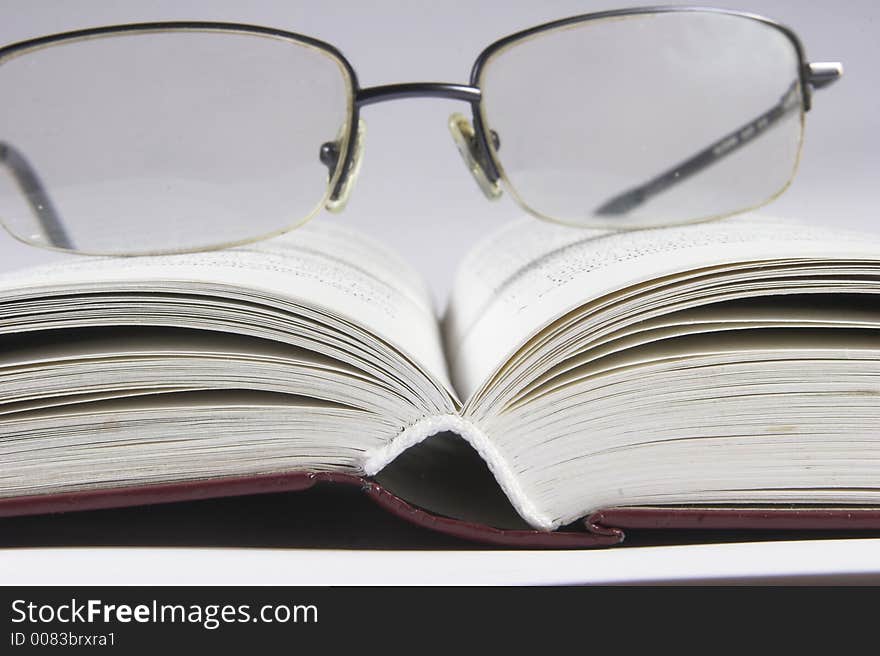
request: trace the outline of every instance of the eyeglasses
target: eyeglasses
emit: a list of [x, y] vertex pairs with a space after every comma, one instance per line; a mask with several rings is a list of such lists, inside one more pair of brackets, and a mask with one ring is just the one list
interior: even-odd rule
[[468, 84], [411, 83], [361, 88], [351, 65], [336, 48], [315, 39], [275, 29], [226, 23], [174, 22], [103, 27], [38, 38], [0, 48], [0, 216], [7, 231], [25, 243], [58, 250], [102, 254], [142, 254], [216, 249], [271, 237], [302, 224], [324, 207], [334, 212], [343, 209], [357, 175], [363, 153], [365, 128], [361, 113], [366, 106], [395, 99], [426, 96], [458, 100], [470, 104], [470, 117], [453, 113], [448, 127], [469, 169], [488, 199], [499, 198], [503, 187], [526, 210], [540, 218], [581, 226], [629, 229], [711, 220], [761, 206], [785, 191], [795, 173], [801, 149], [804, 115], [811, 105], [811, 92], [841, 77], [840, 63], [807, 63], [801, 43], [791, 30], [761, 17], [719, 9], [667, 7], [609, 11], [568, 18], [516, 33], [492, 44], [478, 56]]

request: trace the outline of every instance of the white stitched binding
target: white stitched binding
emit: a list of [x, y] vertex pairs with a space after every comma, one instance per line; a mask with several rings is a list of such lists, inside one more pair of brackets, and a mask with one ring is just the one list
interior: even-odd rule
[[468, 442], [486, 463], [489, 469], [517, 512], [533, 527], [544, 530], [552, 530], [558, 527], [558, 523], [540, 513], [526, 496], [510, 466], [484, 432], [469, 421], [457, 415], [447, 414], [423, 418], [407, 427], [390, 442], [381, 448], [367, 452], [367, 458], [364, 464], [364, 470], [367, 475], [372, 476], [378, 473], [404, 451], [431, 436], [446, 431], [455, 433]]

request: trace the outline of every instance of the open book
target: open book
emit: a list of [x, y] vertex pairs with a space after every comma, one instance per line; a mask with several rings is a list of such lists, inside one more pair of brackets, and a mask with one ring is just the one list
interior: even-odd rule
[[[271, 241], [219, 252], [142, 258], [82, 258], [4, 275], [0, 286], [0, 515], [13, 515], [307, 487], [318, 481], [356, 482], [390, 510], [439, 530], [499, 542], [569, 546], [620, 541], [620, 526], [755, 525], [880, 526], [880, 238], [748, 215], [709, 224], [623, 233], [589, 231], [528, 220], [512, 224], [474, 247], [458, 270], [447, 313], [438, 322], [425, 284], [402, 259], [366, 237], [321, 221]], [[424, 472], [443, 466], [444, 484], [424, 484]], [[485, 476], [473, 473], [477, 453]]]

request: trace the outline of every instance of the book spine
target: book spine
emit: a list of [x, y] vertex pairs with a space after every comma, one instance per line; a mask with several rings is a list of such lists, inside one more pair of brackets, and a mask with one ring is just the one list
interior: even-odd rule
[[457, 434], [469, 444], [483, 460], [513, 507], [530, 526], [543, 531], [550, 531], [559, 527], [558, 523], [543, 513], [536, 507], [520, 484], [518, 477], [504, 456], [497, 448], [494, 441], [477, 425], [459, 415], [449, 414], [425, 417], [405, 428], [386, 445], [367, 454], [363, 471], [369, 476], [374, 476], [406, 450], [437, 434], [448, 432]]

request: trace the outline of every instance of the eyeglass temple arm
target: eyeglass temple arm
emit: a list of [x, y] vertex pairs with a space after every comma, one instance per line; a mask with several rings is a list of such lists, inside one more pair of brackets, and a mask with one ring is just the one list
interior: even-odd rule
[[0, 162], [10, 173], [30, 206], [51, 246], [63, 249], [74, 249], [73, 243], [60, 218], [40, 178], [34, 168], [20, 151], [8, 143], [0, 141]]
[[[704, 169], [737, 150], [765, 132], [771, 126], [800, 106], [800, 98], [797, 92], [801, 81], [796, 80], [781, 97], [778, 103], [758, 117], [727, 134], [704, 149], [644, 183], [614, 196], [593, 211], [598, 215], [623, 215], [658, 194]], [[814, 88], [819, 89], [831, 84], [842, 76], [842, 66], [838, 63], [809, 63], [807, 67], [807, 82]]]

